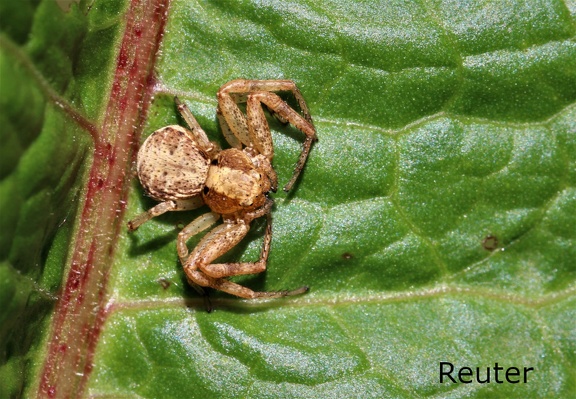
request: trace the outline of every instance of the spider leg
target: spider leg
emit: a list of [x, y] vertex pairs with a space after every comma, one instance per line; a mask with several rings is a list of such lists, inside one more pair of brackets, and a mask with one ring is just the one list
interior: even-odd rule
[[158, 204], [152, 208], [136, 217], [128, 222], [128, 227], [129, 231], [134, 231], [144, 223], [155, 217], [156, 217], [170, 211], [183, 211], [195, 209], [203, 205], [204, 203], [201, 197], [194, 197], [187, 200], [169, 200]]
[[[230, 282], [226, 283], [227, 280], [210, 276], [204, 270], [213, 265], [219, 270], [223, 265], [226, 270], [230, 264], [210, 265], [209, 262], [237, 244], [245, 235], [247, 231], [247, 226], [243, 224], [232, 225], [226, 224], [222, 224], [207, 234], [194, 250], [188, 260], [184, 265], [184, 270], [188, 278], [189, 282], [195, 285], [206, 287], [211, 287], [244, 298], [248, 298], [255, 297], [252, 290], [235, 283]], [[257, 262], [253, 268], [250, 263], [240, 264], [234, 264], [237, 274], [244, 274], [241, 272], [249, 272], [256, 273], [264, 270], [266, 263]]]
[[224, 279], [219, 279], [214, 282], [213, 288], [239, 297], [248, 299], [265, 298], [278, 298], [288, 296], [300, 295], [307, 292], [309, 288], [305, 286], [292, 290], [270, 291], [254, 291], [248, 288]]
[[268, 110], [272, 116], [278, 120], [281, 124], [285, 125], [289, 124], [289, 121], [279, 114], [274, 111], [274, 110], [268, 108]]
[[204, 274], [215, 279], [237, 275], [254, 274], [262, 272], [266, 269], [266, 265], [271, 238], [268, 227], [264, 240], [263, 248], [260, 258], [257, 262], [224, 263], [214, 264], [210, 263], [234, 247], [245, 237], [249, 230], [249, 224], [243, 222], [231, 224], [225, 223], [217, 227], [207, 234], [192, 253], [186, 263], [185, 269], [191, 267], [200, 269]]
[[[239, 275], [260, 273], [266, 269], [266, 265], [269, 254], [272, 234], [270, 210], [273, 202], [269, 201], [264, 207], [246, 215], [246, 220], [239, 223], [225, 223], [215, 228], [204, 237], [193, 251], [184, 265], [184, 269], [190, 281], [201, 286], [214, 288], [244, 298], [250, 298], [267, 297], [272, 298], [303, 293], [308, 289], [304, 287], [291, 291], [267, 292], [256, 292], [238, 284], [228, 281], [224, 277]], [[211, 262], [228, 251], [235, 246], [245, 237], [249, 230], [249, 225], [252, 220], [265, 215], [267, 216], [267, 225], [260, 257], [257, 262], [245, 262], [212, 264]]]
[[177, 249], [178, 255], [182, 264], [185, 264], [189, 255], [189, 251], [187, 245], [187, 241], [193, 236], [205, 230], [215, 223], [220, 217], [220, 215], [213, 212], [209, 212], [198, 217], [182, 229], [178, 235], [177, 244]]
[[[217, 115], [222, 128], [222, 131], [225, 137], [232, 147], [240, 148], [237, 146], [239, 142], [245, 146], [250, 146], [251, 142], [249, 134], [247, 119], [238, 106], [231, 94], [221, 90], [217, 93], [218, 102]], [[229, 136], [235, 136], [230, 141]]]
[[[185, 270], [198, 268], [209, 277], [215, 278], [219, 278], [237, 275], [260, 273], [266, 269], [266, 264], [269, 252], [272, 235], [271, 220], [270, 214], [273, 204], [273, 200], [267, 200], [264, 206], [252, 212], [246, 213], [241, 221], [227, 222], [218, 226], [211, 231], [201, 240], [183, 265]], [[227, 252], [238, 244], [246, 235], [250, 229], [250, 223], [255, 219], [265, 215], [268, 221], [262, 249], [259, 261], [253, 262], [212, 264], [211, 262]], [[181, 253], [184, 254], [184, 248]]]
[[180, 101], [180, 99], [175, 95], [174, 100], [180, 113], [182, 117], [190, 128], [193, 135], [192, 139], [197, 143], [211, 156], [212, 156], [221, 149], [214, 143], [209, 140], [205, 132], [201, 127], [186, 104]]
[[226, 83], [219, 89], [219, 93], [229, 93], [237, 98], [239, 102], [246, 102], [245, 97], [243, 94], [257, 91], [276, 92], [280, 92], [284, 91], [291, 92], [298, 103], [304, 117], [309, 123], [313, 125], [312, 118], [307, 105], [300, 91], [294, 82], [290, 80], [257, 80], [237, 79]]
[[[181, 263], [185, 264], [189, 251], [186, 242], [193, 236], [203, 231], [212, 225], [219, 219], [220, 215], [210, 212], [200, 216], [183, 228], [178, 235], [177, 244], [177, 250]], [[206, 309], [211, 312], [212, 307], [207, 294], [202, 287], [192, 281], [188, 277], [188, 282], [200, 295], [204, 297]]]
[[292, 124], [306, 136], [304, 141], [302, 150], [291, 178], [284, 188], [284, 191], [289, 191], [297, 179], [304, 166], [307, 159], [313, 142], [317, 140], [316, 133], [314, 126], [285, 102], [277, 94], [262, 91], [249, 94], [247, 102], [247, 112], [249, 133], [254, 145], [259, 151], [270, 159], [273, 157], [273, 147], [272, 138], [262, 107], [263, 103], [276, 114], [280, 116]]
[[301, 287], [294, 290], [268, 291], [254, 291], [244, 286], [225, 279], [214, 279], [208, 277], [198, 270], [195, 270], [188, 273], [189, 281], [192, 285], [201, 284], [205, 287], [210, 287], [217, 290], [246, 299], [267, 298], [278, 298], [288, 296], [299, 295], [307, 292], [310, 289], [306, 286]]
[[[271, 160], [274, 154], [271, 132], [262, 108], [263, 104], [282, 122], [289, 122], [305, 134], [306, 138], [303, 144], [303, 148], [291, 178], [284, 188], [285, 192], [291, 189], [305, 165], [312, 143], [317, 140], [316, 133], [308, 107], [296, 85], [291, 80], [246, 80], [238, 79], [227, 83], [221, 87], [217, 94], [219, 105], [218, 110], [219, 118], [224, 134], [233, 135], [237, 138], [236, 143], [240, 142], [247, 147], [252, 146]], [[302, 112], [302, 116], [292, 108], [277, 95], [273, 93], [277, 91], [288, 91], [292, 93], [297, 101]], [[236, 103], [246, 101], [246, 117]]]
[[240, 141], [232, 131], [229, 126], [219, 106], [217, 109], [217, 118], [219, 122], [223, 136], [233, 149], [234, 148], [241, 150], [242, 148], [242, 144]]

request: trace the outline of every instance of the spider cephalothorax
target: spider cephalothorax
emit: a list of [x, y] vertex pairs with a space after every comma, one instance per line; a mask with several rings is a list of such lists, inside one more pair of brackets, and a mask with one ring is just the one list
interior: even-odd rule
[[213, 212], [225, 215], [254, 210], [264, 205], [267, 193], [271, 191], [272, 185], [271, 178], [275, 180], [275, 173], [269, 162], [265, 165], [257, 158], [262, 156], [251, 157], [248, 151], [242, 151], [235, 149], [229, 149], [219, 153], [212, 161], [208, 171], [208, 175], [203, 190], [203, 199]]

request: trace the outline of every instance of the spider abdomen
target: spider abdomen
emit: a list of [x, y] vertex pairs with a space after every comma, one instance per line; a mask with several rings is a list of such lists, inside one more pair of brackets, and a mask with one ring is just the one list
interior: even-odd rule
[[138, 176], [144, 188], [151, 197], [157, 200], [171, 200], [186, 199], [199, 194], [203, 187], [209, 170], [209, 156], [197, 144], [191, 137], [190, 133], [183, 127], [175, 125], [171, 125], [155, 131], [143, 144], [138, 154], [137, 165]]

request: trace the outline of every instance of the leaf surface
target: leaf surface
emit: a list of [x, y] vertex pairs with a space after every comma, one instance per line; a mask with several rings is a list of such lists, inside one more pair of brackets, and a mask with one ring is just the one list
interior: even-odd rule
[[[571, 1], [475, 1], [451, 0], [358, 2], [354, 1], [134, 1], [44, 2], [1, 2], [0, 73], [2, 140], [0, 151], [0, 287], [0, 397], [310, 397], [455, 397], [571, 397], [576, 389], [576, 97], [576, 8]], [[202, 299], [188, 286], [175, 251], [178, 229], [206, 210], [162, 215], [128, 235], [124, 222], [154, 205], [131, 174], [136, 144], [159, 127], [182, 122], [173, 104], [174, 94], [184, 100], [212, 139], [224, 144], [215, 116], [217, 90], [224, 82], [237, 78], [294, 79], [310, 107], [319, 137], [294, 192], [275, 194], [272, 249], [266, 273], [233, 280], [256, 290], [275, 290], [311, 286], [309, 294], [281, 300], [250, 302], [213, 292], [214, 313], [206, 313]], [[275, 147], [274, 165], [281, 183], [288, 181], [300, 149], [301, 133], [270, 119]], [[440, 361], [479, 370], [482, 381], [491, 367], [491, 383], [439, 383]], [[247, 238], [223, 258], [248, 261], [258, 259], [265, 221], [258, 220]], [[519, 368], [519, 383], [507, 382], [505, 371], [495, 376], [494, 365]]]

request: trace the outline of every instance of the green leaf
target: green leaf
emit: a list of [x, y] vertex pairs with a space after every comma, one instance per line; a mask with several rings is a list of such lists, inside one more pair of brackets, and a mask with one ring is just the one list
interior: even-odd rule
[[[576, 3], [551, 0], [314, 1], [274, 1], [116, 0], [66, 1], [0, 1], [0, 232], [0, 397], [231, 397], [339, 397], [570, 398], [576, 391]], [[162, 215], [128, 235], [125, 222], [154, 205], [133, 176], [132, 162], [137, 143], [159, 127], [182, 122], [172, 101], [175, 94], [185, 101], [211, 138], [225, 145], [215, 119], [216, 92], [223, 83], [239, 77], [254, 79], [294, 79], [309, 105], [320, 138], [293, 193], [275, 193], [272, 249], [266, 273], [232, 280], [255, 290], [275, 290], [311, 286], [309, 294], [285, 299], [251, 302], [215, 292], [211, 296], [215, 312], [206, 313], [203, 301], [187, 283], [175, 251], [178, 230], [207, 209]], [[300, 150], [301, 133], [270, 119], [275, 147], [274, 165], [281, 184], [288, 180]], [[224, 257], [230, 261], [258, 259], [265, 223], [257, 219], [248, 237]], [[490, 383], [440, 382], [440, 362], [462, 367], [479, 368], [482, 381], [490, 368]], [[506, 381], [506, 368], [519, 368], [518, 383]]]

